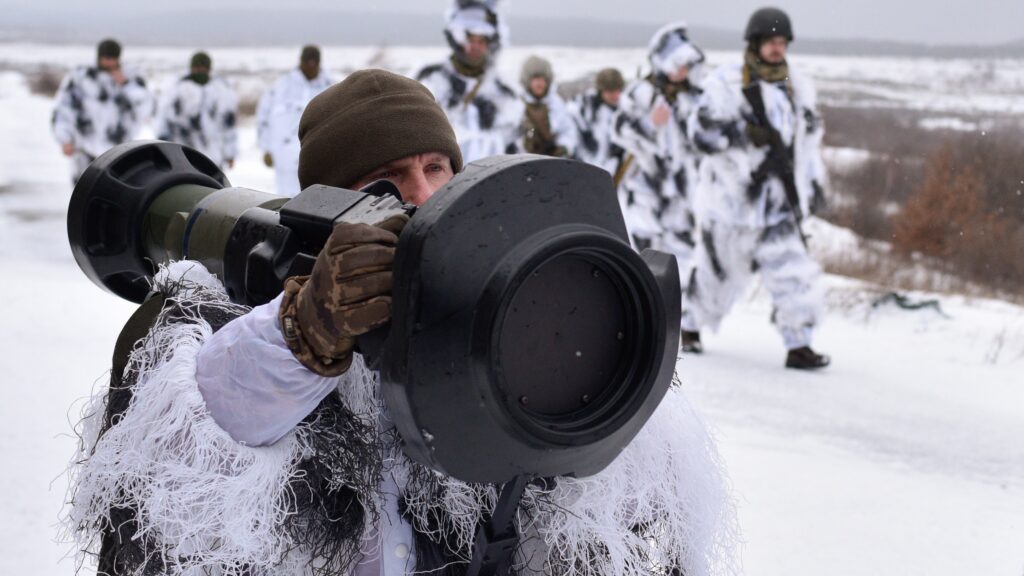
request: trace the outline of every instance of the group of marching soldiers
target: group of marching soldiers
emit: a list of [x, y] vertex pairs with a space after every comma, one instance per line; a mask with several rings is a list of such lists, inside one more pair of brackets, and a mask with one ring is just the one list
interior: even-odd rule
[[[812, 83], [787, 64], [786, 53], [794, 35], [788, 15], [774, 7], [757, 10], [748, 21], [743, 61], [704, 73], [705, 54], [689, 37], [685, 24], [673, 23], [655, 32], [648, 49], [649, 73], [627, 83], [620, 71], [610, 67], [597, 72], [593, 86], [567, 102], [559, 95], [551, 62], [533, 55], [522, 65], [519, 90], [507, 85], [497, 74], [495, 62], [508, 36], [507, 24], [495, 1], [454, 0], [446, 14], [445, 36], [452, 50], [448, 60], [421, 69], [414, 77], [430, 89], [450, 120], [466, 162], [497, 154], [530, 153], [577, 159], [599, 166], [611, 174], [635, 248], [657, 248], [677, 256], [683, 288], [682, 350], [702, 353], [701, 329], [715, 328], [758, 272], [773, 301], [772, 319], [787, 347], [786, 367], [812, 369], [827, 366], [829, 358], [810, 349], [811, 337], [820, 315], [819, 268], [808, 253], [800, 221], [823, 203], [826, 175], [820, 152], [823, 128]], [[96, 65], [73, 70], [60, 86], [53, 121], [54, 135], [73, 163], [75, 179], [99, 153], [133, 138], [155, 105], [143, 78], [120, 65], [120, 47], [113, 39], [100, 43]], [[191, 58], [189, 73], [164, 91], [156, 105], [156, 137], [194, 146], [222, 166], [232, 167], [238, 153], [237, 118], [238, 98], [224, 78], [213, 75], [210, 56], [200, 51]], [[305, 46], [298, 66], [276, 81], [258, 102], [256, 123], [265, 165], [275, 168], [278, 195], [295, 196], [298, 192], [298, 123], [308, 102], [335, 82], [321, 69], [319, 48]]]

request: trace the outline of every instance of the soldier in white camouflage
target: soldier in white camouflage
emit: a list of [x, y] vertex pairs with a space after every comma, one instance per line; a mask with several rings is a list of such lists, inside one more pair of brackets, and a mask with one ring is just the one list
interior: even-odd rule
[[558, 94], [554, 84], [554, 73], [550, 62], [537, 56], [530, 56], [523, 65], [520, 80], [523, 91], [522, 97], [525, 107], [522, 129], [523, 134], [521, 148], [523, 152], [559, 157], [572, 157], [575, 153], [578, 135], [575, 125], [563, 100]]
[[694, 141], [703, 153], [696, 203], [701, 229], [693, 273], [684, 286], [682, 349], [697, 353], [703, 350], [699, 330], [717, 327], [737, 299], [741, 297], [754, 274], [759, 273], [773, 301], [772, 320], [787, 347], [786, 367], [814, 370], [829, 365], [829, 356], [815, 352], [810, 345], [813, 332], [820, 320], [823, 299], [819, 283], [820, 267], [810, 256], [800, 226], [802, 215], [812, 213], [822, 203], [827, 177], [820, 152], [825, 128], [818, 113], [813, 82], [787, 63], [786, 54], [794, 33], [788, 16], [777, 8], [764, 8], [752, 14], [745, 35], [748, 44], [743, 63], [719, 67], [704, 83], [705, 91], [690, 124]]
[[[473, 551], [473, 534], [494, 509], [494, 486], [464, 483], [407, 459], [381, 396], [380, 374], [369, 368], [355, 344], [356, 337], [387, 322], [392, 314], [392, 269], [405, 216], [374, 225], [337, 223], [309, 276], [289, 277], [283, 295], [253, 309], [230, 304], [218, 280], [196, 262], [176, 262], [157, 275], [156, 292], [138, 311], [118, 340], [122, 367], [113, 371], [111, 388], [91, 404], [104, 422], [92, 421], [76, 458], [67, 528], [85, 552], [99, 555], [102, 575], [211, 574], [258, 576], [364, 576], [466, 573]], [[514, 574], [648, 576], [655, 573], [701, 576], [730, 571], [733, 516], [710, 437], [677, 388], [667, 396], [651, 429], [624, 448], [624, 464], [583, 481], [563, 477], [536, 487], [538, 505], [519, 506], [523, 537], [514, 549]], [[382, 178], [394, 183], [404, 201], [421, 207], [463, 167], [454, 132], [430, 92], [417, 82], [382, 70], [358, 71], [310, 101], [300, 123], [299, 182], [357, 189]]]
[[300, 148], [298, 134], [300, 120], [307, 105], [312, 99], [333, 84], [333, 79], [321, 68], [321, 52], [318, 46], [308, 45], [301, 49], [299, 65], [278, 79], [261, 97], [258, 103], [256, 114], [258, 145], [264, 153], [263, 160], [265, 165], [275, 170], [276, 194], [293, 198], [302, 190], [298, 176]]
[[224, 78], [211, 74], [212, 60], [206, 52], [197, 52], [191, 57], [189, 74], [177, 80], [162, 93], [158, 107], [155, 124], [157, 138], [180, 143], [198, 150], [215, 162], [218, 166], [232, 168], [238, 153], [238, 140], [237, 123], [238, 101], [237, 94]]
[[696, 81], [705, 54], [689, 39], [685, 23], [677, 22], [665, 26], [655, 33], [649, 45], [650, 74], [629, 84], [623, 94], [613, 127], [612, 142], [625, 149], [624, 174], [619, 190], [620, 200], [634, 244], [637, 248], [653, 247], [674, 254], [682, 277], [687, 278], [691, 266], [696, 224], [692, 204], [697, 175], [697, 152], [687, 133], [688, 119], [702, 93]]
[[152, 99], [144, 79], [136, 72], [120, 64], [121, 45], [113, 39], [105, 39], [98, 45], [96, 65], [77, 67], [64, 78], [57, 92], [51, 123], [54, 136], [64, 153], [72, 162], [72, 181], [76, 182], [91, 162], [112, 147], [136, 138], [141, 125], [150, 117], [152, 110]]
[[497, 0], [452, 0], [452, 4], [445, 16], [445, 36], [453, 52], [446, 61], [425, 67], [416, 74], [416, 78], [430, 90], [444, 110], [455, 132], [466, 163], [493, 155], [518, 152], [517, 142], [524, 106], [513, 89], [498, 77], [495, 67], [496, 59], [508, 36], [508, 30]]
[[576, 124], [578, 132], [577, 158], [585, 162], [602, 167], [616, 178], [618, 184], [623, 175], [619, 170], [623, 157], [623, 149], [611, 140], [615, 114], [618, 109], [625, 82], [621, 72], [614, 68], [605, 68], [596, 75], [594, 87], [578, 95], [568, 107]]

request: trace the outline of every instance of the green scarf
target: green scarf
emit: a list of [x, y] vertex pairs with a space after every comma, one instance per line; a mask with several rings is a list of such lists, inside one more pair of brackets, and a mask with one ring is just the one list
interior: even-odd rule
[[454, 54], [449, 58], [454, 68], [459, 74], [473, 78], [479, 78], [485, 73], [487, 66], [487, 60], [486, 58], [480, 63], [476, 65], [472, 65], [463, 61], [457, 54]]
[[[771, 64], [762, 61], [758, 55], [756, 45], [750, 45], [744, 55], [745, 64], [743, 70], [743, 87], [756, 80], [761, 80], [771, 83], [785, 83], [785, 90], [788, 97], [792, 102], [793, 93], [789, 76], [788, 63], [784, 60], [778, 64]], [[749, 140], [755, 147], [761, 147], [769, 145], [771, 135], [769, 127], [748, 123], [746, 127], [746, 132]]]
[[788, 63], [784, 60], [780, 63], [776, 64], [772, 64], [762, 61], [758, 55], [755, 46], [750, 46], [744, 54], [743, 85], [748, 85], [752, 80], [759, 79], [771, 83], [775, 83], [786, 82], [788, 85], [789, 76]]

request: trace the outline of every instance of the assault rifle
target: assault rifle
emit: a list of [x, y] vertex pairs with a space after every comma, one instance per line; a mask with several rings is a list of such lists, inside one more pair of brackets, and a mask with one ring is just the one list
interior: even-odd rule
[[803, 215], [795, 179], [793, 153], [792, 147], [785, 145], [780, 134], [770, 122], [767, 115], [760, 82], [755, 80], [742, 89], [744, 96], [751, 107], [755, 118], [767, 132], [768, 138], [769, 152], [765, 159], [754, 174], [754, 182], [762, 182], [771, 174], [775, 174], [781, 181], [783, 185], [787, 202], [794, 216], [796, 228], [803, 244], [807, 247], [807, 239], [802, 229]]

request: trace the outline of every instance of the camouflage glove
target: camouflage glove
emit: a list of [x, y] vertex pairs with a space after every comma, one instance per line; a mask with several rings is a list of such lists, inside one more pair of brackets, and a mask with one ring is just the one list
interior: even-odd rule
[[570, 156], [567, 148], [563, 146], [559, 145], [560, 146], [555, 146], [551, 152], [550, 156], [562, 158], [566, 158]]
[[280, 327], [289, 348], [303, 366], [322, 376], [339, 376], [350, 367], [355, 338], [387, 323], [391, 316], [392, 265], [399, 234], [409, 219], [407, 215], [392, 216], [376, 226], [342, 223], [337, 225], [317, 258], [310, 276], [288, 278], [285, 284], [279, 315]]
[[770, 127], [762, 124], [760, 118], [750, 111], [742, 111], [743, 120], [746, 122], [746, 131], [747, 141], [756, 147], [764, 147], [770, 145], [771, 135]]
[[771, 139], [771, 135], [768, 128], [758, 124], [748, 123], [746, 131], [749, 141], [756, 147], [760, 147], [769, 146]]

